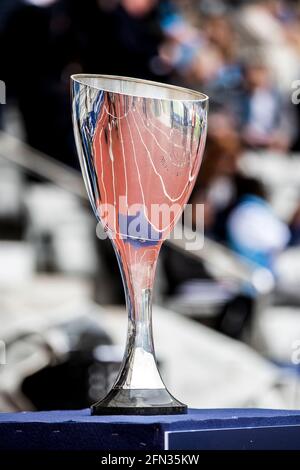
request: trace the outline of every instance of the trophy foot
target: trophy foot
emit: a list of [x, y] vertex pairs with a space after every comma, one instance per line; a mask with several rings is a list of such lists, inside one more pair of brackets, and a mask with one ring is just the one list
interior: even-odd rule
[[104, 399], [103, 399], [91, 406], [91, 415], [162, 415], [187, 414], [187, 406], [178, 401], [165, 389], [131, 389], [113, 388]]

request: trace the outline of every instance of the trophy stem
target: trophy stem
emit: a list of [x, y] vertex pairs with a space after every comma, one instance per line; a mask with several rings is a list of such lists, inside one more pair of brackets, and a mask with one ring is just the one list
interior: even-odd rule
[[[161, 242], [151, 248], [135, 246], [133, 250], [128, 250], [125, 243], [118, 241], [113, 242], [122, 275], [125, 292], [128, 315], [128, 329], [126, 349], [120, 372], [111, 390], [105, 398], [92, 406], [92, 414], [138, 414], [143, 415], [166, 414], [181, 414], [187, 412], [187, 407], [178, 401], [168, 392], [158, 371], [154, 348], [152, 328], [152, 296], [154, 277], [158, 254], [161, 246]], [[143, 255], [139, 256], [141, 248]], [[131, 257], [133, 252], [135, 256]]]

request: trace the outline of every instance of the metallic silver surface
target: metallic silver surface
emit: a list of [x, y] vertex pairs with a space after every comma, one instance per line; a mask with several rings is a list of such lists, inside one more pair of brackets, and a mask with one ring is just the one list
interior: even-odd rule
[[153, 281], [158, 254], [163, 241], [172, 229], [191, 193], [200, 167], [206, 136], [208, 98], [203, 94], [177, 87], [128, 78], [81, 74], [72, 76], [72, 107], [75, 138], [82, 171], [89, 198], [96, 216], [103, 224], [113, 243], [122, 275], [129, 318], [127, 343], [123, 365], [113, 388], [135, 390], [165, 389], [156, 365], [152, 334], [151, 306]]

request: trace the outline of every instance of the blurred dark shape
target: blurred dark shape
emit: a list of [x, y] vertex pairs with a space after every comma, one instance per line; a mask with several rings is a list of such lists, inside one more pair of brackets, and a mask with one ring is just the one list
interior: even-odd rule
[[18, 1], [18, 6], [12, 11], [8, 19], [4, 33], [5, 64], [4, 68], [5, 78], [10, 97], [16, 100], [22, 117], [28, 143], [34, 147], [60, 160], [74, 166], [73, 139], [71, 131], [71, 120], [69, 110], [69, 92], [68, 77], [63, 76], [64, 69], [72, 59], [74, 42], [70, 31], [70, 21], [62, 7], [62, 2], [56, 2], [50, 6], [40, 7]]
[[124, 290], [118, 264], [116, 260], [116, 256], [111, 242], [108, 238], [97, 242], [96, 247], [98, 253], [99, 259], [101, 259], [103, 263], [103, 271], [96, 276], [94, 290], [94, 295], [95, 301], [102, 305], [115, 304], [125, 304], [125, 299]]
[[[22, 392], [37, 410], [70, 409], [79, 409], [89, 407], [95, 398], [93, 394], [93, 387], [97, 385], [97, 389], [105, 395], [120, 366], [120, 361], [114, 362], [100, 361], [95, 355], [95, 349], [104, 345], [109, 348], [112, 343], [110, 339], [97, 323], [85, 317], [60, 326], [57, 334], [64, 335], [70, 348], [65, 356], [57, 357], [55, 362], [27, 377], [22, 383]], [[97, 365], [97, 378], [93, 376]], [[114, 376], [110, 377], [112, 371]], [[48, 384], [56, 384], [51, 386]]]
[[246, 333], [250, 329], [255, 306], [251, 295], [243, 294], [242, 293], [233, 297], [229, 302], [225, 304], [220, 313], [216, 318], [214, 327], [218, 331], [235, 339], [243, 339]]
[[188, 263], [185, 254], [172, 249], [167, 244], [162, 247], [161, 254], [161, 258], [163, 263], [167, 281], [167, 287], [164, 293], [167, 296], [171, 296], [175, 294], [183, 283], [191, 279], [211, 279], [211, 277], [201, 262], [192, 259], [188, 259]]
[[295, 246], [299, 246], [300, 244], [300, 203], [293, 215], [289, 225], [291, 234], [290, 245]]
[[28, 221], [28, 217], [25, 211], [22, 199], [22, 195], [24, 187], [22, 177], [16, 168], [1, 159], [0, 164], [0, 228], [1, 226], [0, 235], [0, 240], [23, 240], [25, 236]]
[[[19, 0], [2, 0], [0, 3], [0, 44], [4, 43], [4, 34], [7, 22], [7, 20], [11, 13], [19, 2]], [[4, 106], [0, 105], [0, 129], [4, 128], [3, 127], [3, 107]], [[3, 55], [2, 57], [2, 74], [3, 74], [0, 79], [5, 80], [5, 59], [3, 62]], [[5, 53], [3, 46], [2, 47], [2, 51]]]
[[[300, 104], [296, 104], [298, 105], [294, 105], [296, 110], [295, 117], [296, 121], [295, 122], [295, 128], [299, 130], [300, 128]], [[299, 152], [300, 152], [300, 132], [296, 132], [296, 134], [293, 147], [292, 148], [294, 151]]]
[[125, 1], [114, 3], [114, 8], [103, 7], [95, 0], [84, 6], [80, 0], [66, 1], [62, 2], [67, 4], [68, 14], [72, 22], [72, 27], [77, 37], [77, 50], [79, 48], [79, 54], [78, 61], [81, 65], [82, 70], [94, 73], [130, 76], [135, 76], [139, 78], [154, 78], [150, 68], [150, 61], [157, 53], [157, 49], [162, 37], [159, 21], [157, 2], [153, 0], [145, 0], [137, 2]]

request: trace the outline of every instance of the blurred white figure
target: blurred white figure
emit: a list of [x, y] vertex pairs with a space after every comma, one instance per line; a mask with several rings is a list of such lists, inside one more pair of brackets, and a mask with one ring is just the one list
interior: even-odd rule
[[271, 207], [265, 200], [257, 196], [249, 195], [244, 198], [238, 206], [234, 209], [229, 217], [228, 224], [228, 233], [232, 248], [240, 254], [259, 264], [272, 269], [275, 255], [283, 250], [289, 242], [290, 237], [290, 233], [287, 225], [276, 216]]

